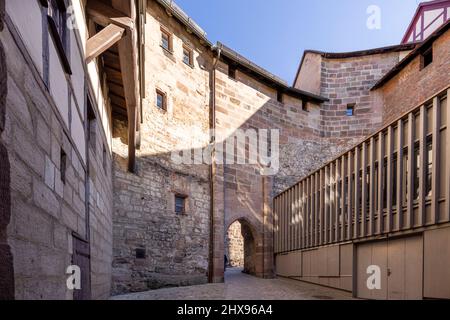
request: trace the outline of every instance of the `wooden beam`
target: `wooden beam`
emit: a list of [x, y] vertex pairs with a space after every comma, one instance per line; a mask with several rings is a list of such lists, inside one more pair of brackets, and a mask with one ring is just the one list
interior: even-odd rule
[[387, 159], [386, 176], [386, 191], [387, 195], [386, 198], [387, 206], [386, 204], [387, 209], [386, 228], [386, 232], [391, 232], [393, 224], [393, 217], [392, 202], [393, 194], [392, 196], [393, 186], [393, 172], [392, 168], [393, 150], [393, 129], [392, 125], [388, 127], [387, 136], [387, 148], [385, 151]]
[[[114, 24], [127, 30], [133, 30], [135, 25], [133, 19], [128, 16], [123, 12], [107, 5], [97, 0], [89, 0], [87, 4], [87, 9], [86, 9], [88, 17], [98, 24], [104, 26], [106, 26], [110, 24]], [[126, 3], [128, 1], [122, 1]]]
[[376, 234], [380, 234], [383, 233], [384, 207], [384, 190], [383, 186], [384, 182], [383, 175], [385, 174], [384, 161], [384, 136], [383, 132], [380, 132], [378, 142], [378, 196], [377, 225], [377, 229]]
[[[444, 218], [444, 221], [450, 221], [450, 142], [449, 144], [450, 138], [450, 110], [449, 112], [450, 106], [450, 89], [447, 90], [446, 107], [445, 105], [446, 111], [446, 150], [442, 150], [441, 152], [446, 152], [446, 170], [444, 178], [446, 191], [445, 190], [446, 206], [445, 215], [441, 218]], [[436, 148], [440, 148], [437, 145]]]
[[122, 75], [122, 79], [123, 83], [128, 116], [128, 143], [129, 147], [128, 154], [128, 171], [135, 172], [136, 131], [140, 101], [139, 70], [139, 65], [138, 42], [137, 31], [133, 28], [136, 17], [135, 1], [131, 0], [112, 0], [112, 6], [114, 10], [109, 10], [112, 8], [100, 5], [97, 1], [93, 1], [94, 9], [97, 9], [97, 13], [100, 12], [109, 18], [109, 23], [113, 23], [128, 28], [126, 34], [118, 44], [118, 49]]
[[114, 24], [110, 24], [98, 33], [89, 39], [88, 39], [86, 47], [86, 63], [89, 63], [107, 50], [120, 40], [124, 35], [125, 29]]
[[373, 136], [370, 140], [370, 146], [369, 150], [370, 154], [370, 180], [369, 185], [370, 183], [369, 190], [369, 215], [368, 236], [372, 236], [374, 232], [375, 205], [376, 201], [375, 196], [376, 192], [375, 187], [376, 187], [375, 174], [376, 152], [375, 138]]
[[360, 186], [361, 186], [359, 178], [360, 178], [360, 162], [361, 154], [358, 146], [355, 148], [354, 167], [354, 174], [355, 178], [354, 185], [355, 190], [354, 191], [354, 224], [353, 235], [354, 239], [358, 238], [360, 229], [359, 231], [360, 210], [361, 208], [359, 199], [361, 195], [360, 193], [361, 189]]
[[367, 210], [367, 206], [366, 206], [368, 198], [367, 179], [367, 154], [368, 150], [367, 143], [363, 142], [362, 150], [361, 163], [361, 169], [362, 173], [361, 182], [361, 213], [360, 220], [361, 218], [360, 229], [360, 236], [365, 237], [367, 229], [366, 222], [366, 218], [368, 215]]

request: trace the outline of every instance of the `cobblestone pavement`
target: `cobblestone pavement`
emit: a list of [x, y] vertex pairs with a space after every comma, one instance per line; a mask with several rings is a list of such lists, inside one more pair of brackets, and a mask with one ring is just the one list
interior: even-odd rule
[[112, 300], [311, 300], [330, 299], [343, 300], [352, 299], [351, 294], [343, 291], [333, 289], [293, 280], [281, 278], [273, 279], [262, 279], [241, 273], [241, 269], [231, 269], [226, 272], [224, 284], [212, 284], [184, 287], [162, 289], [113, 297]]

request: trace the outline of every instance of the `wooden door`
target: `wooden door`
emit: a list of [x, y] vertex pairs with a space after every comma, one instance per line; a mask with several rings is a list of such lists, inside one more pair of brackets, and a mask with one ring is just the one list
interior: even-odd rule
[[74, 236], [73, 239], [73, 247], [72, 264], [80, 267], [81, 273], [81, 290], [74, 290], [73, 300], [91, 300], [90, 275], [90, 258], [89, 243], [79, 238]]

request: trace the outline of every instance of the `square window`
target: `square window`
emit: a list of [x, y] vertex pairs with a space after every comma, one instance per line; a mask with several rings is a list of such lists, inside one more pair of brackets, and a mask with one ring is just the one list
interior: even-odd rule
[[175, 213], [179, 215], [185, 214], [186, 204], [186, 199], [187, 197], [183, 195], [175, 195]]
[[170, 33], [166, 31], [163, 29], [161, 29], [161, 47], [162, 47], [166, 50], [171, 52], [172, 50], [172, 41]]
[[193, 54], [192, 50], [186, 47], [184, 47], [183, 50], [183, 62], [188, 65], [191, 66], [193, 65]]
[[[48, 12], [55, 26], [57, 32], [60, 38], [63, 45], [65, 46], [66, 44], [67, 31], [66, 26], [66, 10], [65, 6], [64, 1], [60, 0], [49, 0]], [[64, 47], [65, 51], [68, 48]]]
[[355, 114], [355, 104], [350, 104], [348, 105], [347, 106], [346, 115], [349, 116], [354, 116]]
[[135, 251], [136, 260], [137, 259], [146, 259], [146, 250], [143, 248], [137, 248]]
[[158, 90], [156, 92], [156, 107], [162, 110], [166, 110], [166, 96], [162, 91]]

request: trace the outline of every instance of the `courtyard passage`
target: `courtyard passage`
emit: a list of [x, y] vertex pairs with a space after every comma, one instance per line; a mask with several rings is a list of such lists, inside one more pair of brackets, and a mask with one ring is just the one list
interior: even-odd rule
[[111, 298], [115, 300], [312, 300], [333, 299], [342, 300], [352, 299], [351, 294], [346, 292], [289, 279], [282, 278], [272, 279], [261, 279], [242, 273], [242, 269], [236, 268], [228, 269], [225, 275], [225, 283], [217, 284], [210, 284], [186, 287], [160, 289], [146, 292], [118, 296]]

